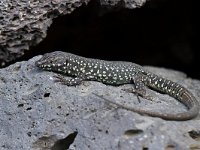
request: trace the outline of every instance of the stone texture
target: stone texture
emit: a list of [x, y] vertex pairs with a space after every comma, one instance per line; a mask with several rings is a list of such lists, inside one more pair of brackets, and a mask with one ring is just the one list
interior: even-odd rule
[[[42, 0], [43, 1], [35, 0], [28, 0], [30, 1], [24, 0], [21, 1], [17, 0], [1, 0], [0, 3], [0, 66], [2, 66], [6, 63], [14, 60], [24, 54], [25, 50], [29, 50], [30, 47], [39, 43], [46, 37], [48, 27], [52, 24], [54, 18], [56, 18], [59, 16], [69, 14], [79, 7], [83, 4], [88, 4], [89, 0]], [[104, 0], [100, 0], [99, 4], [104, 7], [110, 8], [118, 6], [120, 3], [120, 7], [131, 8], [139, 7], [144, 4], [145, 0], [126, 0], [120, 1], [110, 0], [108, 1]]]
[[[75, 87], [70, 87], [56, 83], [52, 80], [55, 73], [39, 70], [33, 63], [42, 56], [38, 56], [26, 62], [19, 62], [1, 70], [0, 75], [0, 148], [2, 150], [59, 150], [70, 149], [83, 150], [96, 149], [100, 150], [115, 149], [121, 149], [125, 150], [136, 149], [162, 150], [171, 149], [200, 149], [200, 132], [199, 128], [200, 120], [200, 116], [192, 120], [180, 122], [174, 121], [166, 121], [162, 119], [144, 116], [123, 109], [117, 108], [92, 94], [95, 93], [102, 95], [107, 98], [136, 107], [141, 107], [152, 110], [165, 112], [170, 111], [174, 113], [186, 110], [183, 105], [178, 102], [174, 99], [166, 95], [158, 93], [149, 89], [146, 91], [154, 97], [153, 102], [142, 99], [140, 104], [134, 94], [128, 93], [120, 89], [130, 87], [133, 85], [126, 85], [115, 87], [102, 84], [103, 83], [89, 81]], [[164, 69], [148, 67], [149, 69], [156, 73], [164, 76], [181, 84], [187, 88], [199, 99], [200, 97], [200, 81], [186, 78], [185, 74], [175, 71]]]
[[46, 36], [47, 28], [52, 24], [52, 19], [57, 17], [60, 15], [69, 14], [75, 9], [83, 4], [88, 2], [88, 0], [83, 1], [79, 0], [50, 0], [52, 1], [46, 0], [41, 1], [37, 0], [24, 1], [12, 0], [1, 0], [0, 3], [0, 59], [8, 62], [14, 59], [23, 55], [24, 51], [29, 49], [30, 46], [35, 45], [42, 41]]
[[115, 7], [126, 8], [131, 9], [135, 8], [140, 7], [147, 1], [145, 0], [100, 0], [100, 4], [105, 7], [105, 6], [108, 7], [112, 7], [110, 8]]

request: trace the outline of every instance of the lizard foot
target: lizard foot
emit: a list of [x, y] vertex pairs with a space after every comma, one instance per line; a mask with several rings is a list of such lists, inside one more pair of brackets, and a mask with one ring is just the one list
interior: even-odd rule
[[57, 82], [61, 82], [59, 83], [69, 86], [75, 86], [80, 84], [83, 80], [82, 78], [77, 77], [69, 79], [65, 79], [62, 75], [56, 75], [52, 77], [57, 78], [53, 81]]
[[63, 84], [68, 85], [69, 83], [70, 82], [63, 77], [64, 76], [57, 74], [59, 75], [55, 75], [52, 77], [56, 78], [54, 80], [55, 82], [59, 82]]
[[146, 95], [146, 90], [138, 90], [133, 88], [129, 88], [127, 89], [122, 89], [122, 90], [127, 92], [130, 93], [134, 93], [137, 97], [139, 102], [141, 102], [139, 97], [141, 97], [147, 100], [153, 101], [153, 97], [149, 95]]

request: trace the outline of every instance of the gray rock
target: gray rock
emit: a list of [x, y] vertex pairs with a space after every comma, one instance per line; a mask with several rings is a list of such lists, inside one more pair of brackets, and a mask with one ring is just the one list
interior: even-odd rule
[[[183, 105], [167, 95], [164, 95], [148, 89], [146, 91], [154, 97], [153, 102], [142, 99], [140, 104], [135, 95], [131, 93], [127, 93], [120, 89], [130, 87], [133, 85], [126, 85], [117, 87], [105, 85], [101, 83], [92, 81], [88, 81], [76, 87], [70, 87], [54, 82], [54, 77], [55, 73], [39, 70], [33, 63], [42, 56], [38, 56], [26, 62], [20, 62], [0, 70], [0, 150], [63, 150], [67, 149], [86, 150], [100, 150], [121, 149], [125, 150], [136, 149], [162, 150], [171, 149], [200, 149], [200, 117], [187, 121], [166, 121], [162, 119], [153, 117], [143, 116], [133, 112], [122, 109], [108, 103], [92, 94], [95, 93], [102, 95], [107, 98], [129, 105], [146, 109], [150, 109], [154, 111], [161, 111], [165, 112], [169, 111], [174, 113], [186, 110]], [[170, 79], [178, 82], [187, 88], [199, 99], [200, 87], [200, 81], [189, 79], [182, 73], [175, 71], [164, 69], [148, 67], [149, 69]]]
[[[70, 0], [72, 1], [66, 0], [28, 0], [21, 0], [23, 1], [15, 0], [1, 0], [0, 3], [0, 59], [1, 63], [0, 66], [4, 66], [6, 62], [14, 61], [13, 60], [23, 55], [25, 50], [29, 50], [30, 46], [36, 45], [42, 41], [46, 36], [48, 27], [52, 24], [54, 18], [56, 18], [59, 16], [69, 14], [79, 7], [83, 4], [87, 4], [90, 0]], [[142, 6], [146, 0], [122, 0], [118, 1], [112, 0], [101, 0], [96, 2], [101, 6], [106, 7], [110, 9], [117, 6], [121, 8], [133, 8]]]
[[140, 7], [147, 1], [145, 0], [100, 0], [100, 4], [105, 7], [105, 6], [107, 7], [114, 8], [112, 7], [125, 8], [131, 9], [135, 8]]

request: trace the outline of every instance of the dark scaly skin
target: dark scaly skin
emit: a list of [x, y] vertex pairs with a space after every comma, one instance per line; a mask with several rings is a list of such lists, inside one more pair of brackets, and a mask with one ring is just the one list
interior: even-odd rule
[[64, 52], [58, 51], [54, 52], [45, 54], [42, 58], [35, 63], [37, 67], [50, 71], [57, 72], [61, 74], [72, 76], [73, 78], [69, 80], [64, 79], [62, 76], [56, 76], [57, 80], [69, 86], [73, 86], [78, 85], [83, 81], [88, 80], [93, 80], [112, 85], [119, 85], [131, 83], [134, 83], [134, 92], [140, 96], [147, 98], [146, 93], [145, 86], [151, 87], [155, 90], [163, 92], [175, 98], [185, 105], [189, 110], [186, 112], [174, 114], [172, 113], [166, 113], [154, 112], [137, 108], [127, 106], [108, 100], [103, 97], [96, 94], [95, 95], [100, 97], [108, 101], [121, 107], [138, 113], [161, 118], [168, 120], [188, 120], [193, 118], [197, 116], [199, 112], [200, 107], [198, 102], [192, 94], [187, 89], [180, 85], [176, 83], [158, 76], [152, 73], [145, 70], [142, 66], [132, 63], [128, 62], [116, 61], [107, 61], [96, 59], [87, 58]]

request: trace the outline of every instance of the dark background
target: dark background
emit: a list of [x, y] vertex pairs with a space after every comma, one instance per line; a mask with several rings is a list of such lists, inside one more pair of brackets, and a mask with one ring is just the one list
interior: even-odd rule
[[195, 18], [195, 5], [193, 1], [181, 0], [183, 1], [178, 0], [168, 1], [163, 0], [161, 1], [148, 1], [143, 7], [131, 10], [129, 9], [124, 9], [116, 8], [109, 11], [109, 9], [100, 7], [96, 1], [92, 1], [87, 5], [82, 6], [71, 14], [54, 19], [53, 23], [49, 29], [45, 40], [35, 47], [31, 47], [30, 51], [26, 52], [24, 56], [17, 61], [27, 60], [34, 56], [48, 52], [59, 50], [74, 53], [83, 56], [111, 60], [121, 60], [134, 62], [143, 65], [149, 65], [169, 68], [185, 72], [189, 77], [193, 78], [200, 79], [200, 68], [198, 64], [200, 57], [198, 54], [198, 41], [197, 27], [198, 18]]

